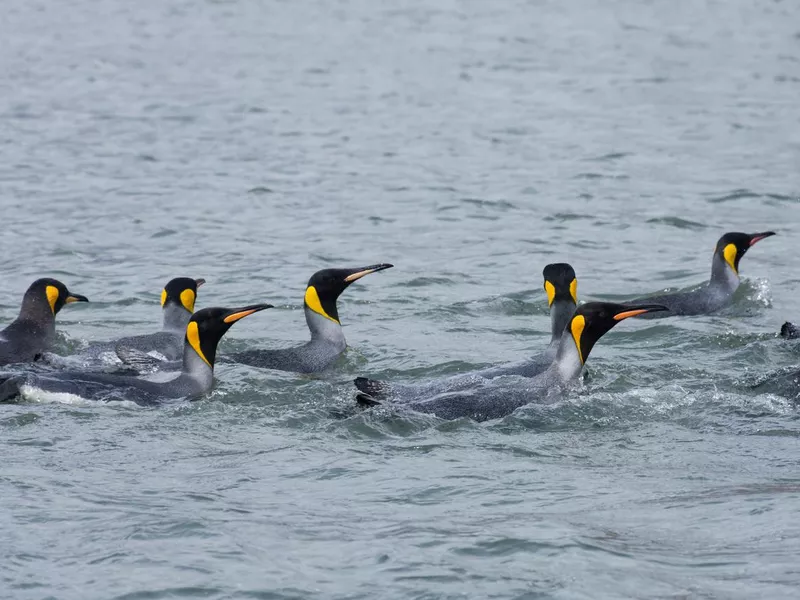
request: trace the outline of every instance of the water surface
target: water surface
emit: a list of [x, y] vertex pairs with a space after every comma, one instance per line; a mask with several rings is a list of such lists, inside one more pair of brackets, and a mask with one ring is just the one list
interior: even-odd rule
[[[341, 297], [340, 312], [351, 348], [333, 371], [316, 378], [220, 364], [216, 391], [200, 402], [158, 409], [33, 401], [1, 408], [0, 596], [17, 599], [318, 598], [787, 598], [800, 586], [800, 429], [792, 387], [750, 388], [767, 374], [797, 366], [800, 347], [774, 337], [784, 319], [800, 319], [797, 235], [800, 188], [800, 10], [794, 2], [452, 2], [38, 1], [6, 0], [0, 25], [0, 204], [3, 209], [1, 319], [12, 320], [25, 287], [37, 276], [54, 275], [93, 301], [59, 314], [60, 352], [90, 340], [151, 331], [159, 323], [158, 300], [162, 285], [173, 276], [205, 277], [198, 306], [274, 303], [277, 308], [249, 318], [233, 329], [219, 351], [293, 343], [307, 336], [300, 307], [306, 279], [318, 268], [392, 262], [397, 268], [360, 280]], [[407, 382], [526, 356], [550, 336], [540, 269], [549, 262], [571, 262], [578, 274], [582, 299], [613, 299], [693, 285], [708, 277], [713, 244], [724, 231], [778, 231], [746, 255], [735, 304], [716, 316], [622, 324], [594, 348], [587, 382], [556, 406], [530, 406], [499, 422], [447, 422], [385, 409], [354, 411], [351, 378], [364, 374]]]

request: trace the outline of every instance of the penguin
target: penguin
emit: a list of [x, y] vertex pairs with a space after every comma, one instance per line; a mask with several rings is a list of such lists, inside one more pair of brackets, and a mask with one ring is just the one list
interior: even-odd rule
[[245, 351], [233, 354], [232, 359], [237, 362], [256, 367], [303, 373], [314, 373], [325, 371], [346, 348], [346, 342], [338, 314], [337, 300], [340, 295], [350, 284], [366, 275], [394, 267], [390, 264], [384, 263], [364, 267], [347, 269], [325, 269], [314, 273], [308, 282], [304, 299], [304, 309], [306, 321], [311, 334], [311, 340], [303, 345], [282, 349], [258, 349]]
[[686, 292], [679, 292], [636, 298], [628, 302], [634, 304], [644, 302], [650, 302], [663, 305], [669, 308], [667, 312], [648, 314], [646, 318], [658, 318], [676, 315], [698, 315], [711, 313], [719, 310], [730, 304], [734, 293], [740, 284], [739, 271], [739, 261], [751, 247], [763, 239], [775, 235], [775, 232], [768, 231], [759, 233], [749, 234], [737, 232], [726, 233], [718, 241], [713, 255], [711, 276], [709, 281], [697, 289]]
[[782, 338], [789, 339], [795, 339], [800, 338], [800, 327], [790, 322], [785, 322], [782, 327], [780, 334]]
[[[443, 419], [469, 418], [478, 421], [497, 419], [510, 414], [518, 408], [531, 403], [551, 403], [557, 401], [567, 387], [579, 377], [594, 345], [600, 338], [622, 320], [650, 313], [668, 310], [664, 306], [653, 304], [629, 305], [605, 302], [591, 302], [580, 306], [569, 320], [559, 343], [555, 360], [544, 372], [532, 378], [518, 379], [512, 387], [507, 380], [488, 382], [472, 389], [445, 393], [401, 405], [418, 412], [432, 414]], [[381, 403], [364, 393], [358, 393], [356, 399], [361, 406], [370, 406]]]
[[0, 332], [0, 365], [29, 362], [36, 359], [52, 347], [55, 337], [55, 316], [65, 305], [76, 302], [89, 302], [85, 296], [71, 293], [62, 282], [51, 278], [42, 278], [33, 282], [24, 295], [19, 315], [13, 322]]
[[183, 341], [186, 328], [194, 311], [198, 288], [204, 284], [205, 280], [201, 278], [195, 279], [180, 276], [169, 281], [161, 292], [161, 302], [163, 319], [162, 330], [155, 333], [125, 337], [111, 341], [90, 344], [83, 354], [87, 354], [92, 357], [98, 357], [105, 352], [119, 355], [159, 353], [160, 357], [152, 360], [156, 363], [162, 361], [179, 361], [183, 354]]
[[355, 379], [354, 383], [358, 389], [376, 399], [389, 399], [405, 402], [445, 392], [472, 387], [484, 379], [494, 379], [498, 377], [512, 375], [531, 378], [543, 372], [554, 360], [565, 327], [577, 307], [577, 279], [573, 267], [566, 263], [553, 263], [545, 266], [543, 270], [544, 285], [551, 317], [551, 341], [544, 351], [524, 361], [469, 372], [420, 384], [390, 384], [361, 377]]
[[209, 392], [213, 386], [213, 373], [218, 342], [234, 323], [252, 314], [273, 307], [268, 304], [257, 304], [238, 308], [204, 308], [192, 315], [185, 330], [182, 370], [166, 381], [153, 381], [137, 376], [87, 372], [55, 372], [44, 374], [31, 372], [8, 376], [0, 385], [0, 402], [10, 400], [22, 394], [26, 388], [35, 388], [46, 392], [71, 394], [90, 400], [126, 399], [141, 405], [158, 405], [169, 399], [195, 398]]

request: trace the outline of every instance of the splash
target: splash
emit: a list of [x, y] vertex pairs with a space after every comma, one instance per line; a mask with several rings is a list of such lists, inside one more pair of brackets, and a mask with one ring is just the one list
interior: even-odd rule
[[[20, 394], [23, 399], [27, 401], [42, 404], [61, 404], [75, 406], [97, 406], [98, 402], [83, 397], [75, 394], [60, 392], [53, 392], [47, 391], [29, 384], [25, 384], [20, 387]], [[135, 402], [126, 400], [114, 401], [115, 406], [131, 408], [140, 408]]]

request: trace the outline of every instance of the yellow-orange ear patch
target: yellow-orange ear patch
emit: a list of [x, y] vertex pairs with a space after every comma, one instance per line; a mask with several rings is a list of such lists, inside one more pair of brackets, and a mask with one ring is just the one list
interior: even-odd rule
[[188, 311], [193, 314], [194, 308], [196, 297], [196, 295], [194, 291], [190, 289], [186, 289], [181, 292], [180, 297], [181, 302], [184, 307]]
[[576, 305], [577, 305], [578, 301], [577, 292], [577, 285], [578, 283], [576, 278], [574, 278], [570, 284], [570, 293]]
[[46, 296], [52, 312], [54, 316], [56, 313], [56, 304], [60, 294], [58, 288], [49, 284], [46, 288]]
[[213, 368], [201, 349], [198, 325], [196, 321], [190, 321], [187, 327], [186, 333], [186, 337], [190, 345], [201, 358], [208, 366]]
[[168, 295], [166, 289], [163, 289], [161, 295], [161, 306], [163, 307], [167, 300]]
[[723, 255], [725, 260], [736, 274], [739, 275], [735, 265], [735, 260], [737, 256], [737, 247], [733, 244], [729, 244], [724, 248]]
[[581, 346], [581, 336], [585, 327], [585, 318], [581, 315], [575, 315], [570, 324], [571, 333], [577, 348], [579, 357], [582, 365], [584, 363], [584, 359]]
[[339, 324], [339, 321], [326, 313], [321, 304], [316, 288], [313, 286], [309, 286], [306, 291], [304, 300], [306, 305], [314, 312]]
[[551, 306], [555, 298], [556, 292], [554, 285], [550, 281], [546, 280], [544, 284], [544, 288], [546, 292], [548, 300], [548, 306]]

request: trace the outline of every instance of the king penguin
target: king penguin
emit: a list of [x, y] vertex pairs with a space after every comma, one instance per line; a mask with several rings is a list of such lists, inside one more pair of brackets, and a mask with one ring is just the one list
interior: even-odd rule
[[19, 316], [0, 333], [0, 365], [33, 361], [40, 355], [51, 348], [55, 337], [55, 317], [64, 305], [76, 302], [89, 302], [85, 296], [71, 293], [63, 283], [51, 278], [41, 278], [32, 283], [24, 295]]
[[158, 353], [162, 357], [153, 361], [176, 361], [182, 357], [184, 333], [194, 311], [198, 288], [206, 282], [203, 278], [194, 279], [180, 276], [169, 281], [161, 292], [161, 301], [163, 321], [161, 332], [125, 337], [111, 341], [90, 344], [84, 353], [96, 356], [106, 352], [122, 355], [133, 353]]
[[304, 299], [304, 309], [306, 321], [311, 334], [311, 340], [303, 345], [282, 349], [259, 349], [240, 352], [232, 356], [233, 360], [250, 366], [303, 373], [318, 373], [328, 368], [347, 346], [339, 317], [337, 306], [337, 299], [350, 284], [367, 275], [390, 268], [394, 265], [384, 263], [364, 267], [348, 269], [325, 269], [314, 273], [308, 282]]
[[737, 232], [729, 232], [722, 236], [717, 243], [712, 259], [712, 268], [710, 280], [697, 289], [686, 292], [678, 292], [644, 297], [633, 299], [628, 303], [651, 302], [666, 306], [669, 311], [648, 315], [649, 319], [677, 315], [698, 315], [711, 313], [720, 310], [731, 303], [734, 293], [740, 284], [739, 271], [739, 261], [751, 247], [763, 239], [776, 234], [771, 231], [749, 234]]
[[[626, 305], [603, 302], [591, 302], [580, 306], [569, 320], [559, 343], [555, 359], [544, 372], [530, 379], [517, 379], [512, 386], [508, 380], [490, 381], [473, 389], [439, 394], [427, 399], [422, 399], [402, 405], [415, 411], [434, 415], [443, 419], [469, 418], [480, 422], [503, 417], [530, 403], [551, 403], [557, 400], [566, 388], [579, 377], [593, 347], [600, 338], [622, 320], [648, 313], [667, 310], [664, 306], [647, 304], [637, 305]], [[380, 403], [367, 394], [359, 393], [356, 398], [360, 405], [369, 406]]]
[[785, 322], [782, 327], [780, 334], [782, 338], [789, 339], [795, 339], [800, 338], [800, 327], [790, 322]]
[[551, 329], [551, 340], [545, 350], [524, 361], [469, 372], [420, 384], [391, 384], [362, 377], [355, 379], [354, 383], [359, 390], [378, 400], [389, 399], [396, 402], [407, 402], [445, 392], [450, 392], [471, 387], [485, 379], [492, 379], [503, 376], [514, 375], [530, 378], [542, 373], [554, 360], [563, 333], [577, 306], [577, 279], [573, 267], [566, 263], [553, 263], [545, 266], [543, 270], [544, 286], [550, 311]]
[[86, 372], [57, 372], [45, 374], [29, 373], [8, 376], [0, 386], [0, 401], [8, 401], [25, 392], [26, 388], [32, 388], [51, 393], [69, 394], [90, 400], [126, 399], [142, 405], [157, 405], [168, 399], [194, 398], [209, 392], [213, 386], [213, 375], [217, 346], [222, 337], [234, 323], [254, 313], [273, 307], [268, 304], [256, 304], [239, 308], [205, 308], [193, 314], [185, 330], [182, 368], [180, 372], [167, 381], [155, 381], [133, 376]]

